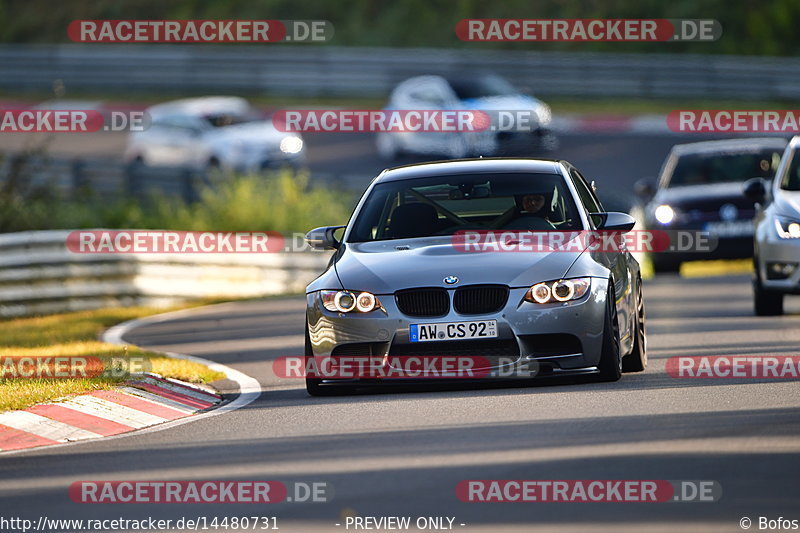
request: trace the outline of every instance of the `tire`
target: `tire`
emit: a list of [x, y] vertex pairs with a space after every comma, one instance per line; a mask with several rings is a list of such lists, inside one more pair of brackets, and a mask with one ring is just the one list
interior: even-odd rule
[[758, 267], [758, 262], [754, 260], [755, 264], [755, 274], [753, 279], [754, 301], [754, 311], [757, 316], [777, 316], [783, 314], [783, 302], [784, 296], [782, 293], [766, 290], [761, 283], [760, 274]]
[[609, 288], [607, 294], [607, 305], [606, 310], [600, 361], [598, 365], [599, 373], [597, 376], [597, 381], [604, 382], [611, 382], [620, 380], [622, 372], [622, 360], [620, 351], [619, 332], [613, 281], [609, 278]]
[[637, 372], [645, 371], [648, 362], [646, 348], [646, 316], [642, 292], [642, 283], [640, 277], [637, 281], [638, 288], [637, 291], [637, 310], [634, 343], [631, 353], [624, 357], [622, 361], [622, 370], [624, 373]]
[[542, 151], [548, 153], [558, 150], [560, 146], [560, 142], [558, 138], [552, 133], [548, 133], [541, 136], [539, 140], [539, 146]]
[[[312, 396], [317, 397], [323, 397], [338, 396], [354, 392], [351, 387], [335, 386], [322, 386], [319, 379], [305, 377], [305, 380], [307, 393]], [[313, 352], [310, 340], [308, 326], [306, 323], [305, 330], [305, 355], [306, 369], [311, 368], [309, 364], [309, 359], [313, 357]]]
[[660, 274], [679, 273], [681, 264], [681, 262], [679, 261], [667, 259], [656, 259], [652, 254], [650, 257], [654, 272]]

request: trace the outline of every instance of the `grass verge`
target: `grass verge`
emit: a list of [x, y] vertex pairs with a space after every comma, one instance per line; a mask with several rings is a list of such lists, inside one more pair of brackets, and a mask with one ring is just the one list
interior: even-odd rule
[[[0, 321], [0, 361], [6, 362], [8, 357], [53, 357], [64, 356], [97, 357], [105, 364], [127, 360], [141, 362], [150, 371], [169, 377], [195, 383], [206, 383], [224, 378], [223, 374], [198, 363], [169, 358], [157, 353], [130, 346], [125, 347], [104, 343], [96, 340], [102, 331], [118, 323], [178, 308], [160, 309], [149, 307], [133, 307], [74, 312], [29, 318], [10, 319]], [[32, 405], [70, 395], [96, 390], [112, 388], [125, 380], [125, 376], [104, 376], [78, 379], [50, 379], [0, 378], [0, 411], [23, 409]], [[179, 307], [191, 307], [197, 304]]]
[[[619, 115], [664, 114], [677, 109], [792, 109], [796, 102], [789, 100], [725, 100], [665, 98], [653, 98], [603, 97], [585, 98], [538, 95], [534, 89], [533, 94], [549, 104], [556, 115], [563, 113], [578, 114]], [[300, 108], [304, 106], [361, 109], [378, 109], [387, 104], [387, 97], [312, 96], [258, 94], [245, 96], [256, 106], [269, 109], [286, 108]], [[167, 93], [115, 92], [114, 94], [75, 90], [70, 92], [68, 99], [104, 102], [111, 104], [117, 103], [134, 104], [149, 106], [169, 100], [191, 96], [180, 92]], [[52, 92], [24, 93], [0, 91], [0, 99], [32, 101], [42, 101], [54, 99]]]

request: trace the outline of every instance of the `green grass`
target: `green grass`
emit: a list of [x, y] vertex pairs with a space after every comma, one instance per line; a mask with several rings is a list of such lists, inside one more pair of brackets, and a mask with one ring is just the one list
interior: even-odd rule
[[[541, 98], [550, 105], [555, 114], [612, 114], [627, 115], [650, 114], [665, 114], [677, 109], [794, 109], [798, 103], [794, 100], [726, 100], [655, 98], [649, 99], [621, 97], [557, 97], [542, 95]], [[387, 103], [387, 96], [367, 97], [307, 96], [285, 95], [261, 95], [245, 95], [251, 103], [258, 107], [271, 108], [303, 108], [304, 106], [358, 109], [379, 109]], [[66, 99], [101, 101], [108, 103], [121, 102], [152, 105], [173, 99], [185, 98], [191, 96], [181, 92], [169, 93], [114, 93], [113, 95], [82, 91], [70, 91]], [[53, 94], [46, 92], [20, 94], [0, 90], [0, 99], [16, 99], [36, 102], [53, 99]]]
[[57, 229], [105, 228], [112, 229], [156, 229], [198, 231], [269, 231], [287, 234], [297, 232], [304, 233], [313, 227], [346, 223], [356, 199], [351, 194], [321, 186], [309, 186], [309, 175], [285, 170], [265, 175], [215, 176], [216, 184], [199, 189], [200, 200], [189, 204], [179, 197], [152, 196], [149, 201], [141, 202], [131, 198], [114, 200], [98, 198], [89, 193], [80, 199], [62, 198], [50, 188], [43, 190], [26, 190], [23, 179], [17, 189], [0, 190], [0, 232]]
[[[75, 312], [28, 318], [8, 319], [0, 321], [0, 360], [4, 361], [9, 357], [56, 357], [60, 356], [97, 357], [106, 365], [113, 360], [127, 359], [142, 363], [146, 369], [164, 376], [195, 383], [206, 383], [225, 378], [223, 374], [198, 363], [171, 358], [130, 345], [125, 347], [104, 343], [96, 340], [102, 331], [120, 322], [150, 315], [165, 310], [146, 307], [134, 307]], [[101, 376], [83, 379], [46, 379], [0, 378], [0, 411], [19, 409], [65, 396], [101, 389], [109, 389], [126, 380], [126, 376]]]
[[756, 101], [728, 100], [712, 100], [692, 99], [688, 100], [672, 99], [640, 99], [610, 98], [556, 99], [543, 98], [551, 107], [556, 118], [559, 114], [608, 115], [628, 115], [632, 116], [646, 114], [667, 114], [673, 110], [694, 109], [795, 109], [797, 101], [778, 101], [772, 100]]

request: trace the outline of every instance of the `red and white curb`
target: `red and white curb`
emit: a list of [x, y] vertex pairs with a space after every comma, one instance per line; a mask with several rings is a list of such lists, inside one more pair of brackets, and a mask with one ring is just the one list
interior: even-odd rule
[[[229, 367], [202, 358], [166, 351], [165, 356], [194, 361], [225, 374], [228, 379], [238, 384], [241, 393], [232, 401], [210, 410], [223, 400], [220, 396], [208, 390], [173, 379], [166, 379], [154, 374], [143, 375], [115, 389], [96, 391], [33, 406], [24, 410], [0, 413], [0, 452], [4, 455], [42, 446], [61, 446], [96, 438], [121, 438], [133, 431], [137, 434], [163, 430], [196, 420], [229, 412], [245, 406], [260, 397], [261, 387], [257, 380]], [[149, 324], [162, 322], [190, 314], [193, 310], [182, 310], [129, 321], [113, 327], [103, 334], [102, 340], [107, 343], [124, 345], [123, 336], [131, 329]]]
[[15, 450], [110, 436], [189, 416], [214, 406], [223, 400], [220, 396], [175, 380], [165, 379], [155, 375], [148, 375], [129, 382], [124, 386], [109, 390], [101, 390], [33, 406], [24, 410], [0, 413], [0, 451]]

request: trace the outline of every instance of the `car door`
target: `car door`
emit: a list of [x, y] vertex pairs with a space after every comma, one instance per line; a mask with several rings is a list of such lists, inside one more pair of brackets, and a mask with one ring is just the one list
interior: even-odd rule
[[158, 165], [179, 166], [197, 166], [198, 153], [202, 151], [202, 132], [198, 124], [189, 117], [174, 115], [161, 118], [154, 122], [148, 144], [149, 163]]
[[[631, 348], [635, 323], [635, 299], [628, 261], [629, 253], [626, 249], [624, 239], [620, 236], [617, 242], [619, 250], [602, 250], [595, 252], [595, 257], [605, 266], [611, 270], [617, 302], [618, 319], [620, 332], [620, 337], [623, 353], [627, 353]], [[590, 185], [577, 169], [571, 167], [570, 173], [582, 204], [588, 213], [601, 213], [605, 211]], [[594, 219], [591, 224], [595, 224]], [[597, 217], [589, 217], [593, 219]]]

